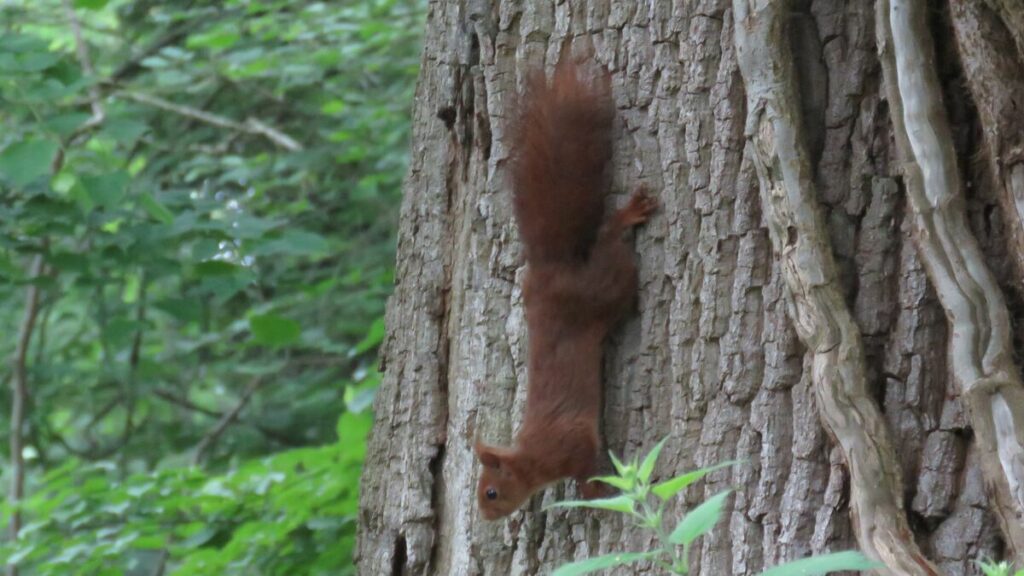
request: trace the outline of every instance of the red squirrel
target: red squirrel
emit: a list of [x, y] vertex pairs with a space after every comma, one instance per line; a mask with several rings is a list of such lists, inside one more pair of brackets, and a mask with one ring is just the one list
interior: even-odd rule
[[528, 389], [524, 421], [512, 448], [496, 447], [477, 442], [474, 448], [482, 466], [477, 493], [482, 516], [490, 521], [510, 514], [542, 487], [567, 477], [575, 478], [584, 499], [605, 495], [604, 486], [587, 481], [596, 474], [603, 454], [599, 426], [602, 398], [601, 368], [603, 343], [610, 330], [632, 307], [638, 290], [634, 255], [622, 236], [630, 228], [646, 221], [657, 205], [640, 187], [625, 206], [606, 219], [604, 204], [609, 184], [614, 106], [606, 73], [593, 82], [585, 79], [577, 66], [564, 60], [556, 68], [549, 84], [541, 71], [532, 75], [512, 126], [511, 142], [514, 209], [527, 264], [523, 290], [528, 341]]

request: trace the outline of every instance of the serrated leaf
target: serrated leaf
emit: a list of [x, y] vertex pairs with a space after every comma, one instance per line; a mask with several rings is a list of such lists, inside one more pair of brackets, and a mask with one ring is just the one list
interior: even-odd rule
[[668, 436], [656, 444], [654, 448], [647, 454], [639, 468], [638, 477], [641, 482], [647, 482], [653, 470], [659, 455], [668, 438]]
[[689, 545], [697, 538], [711, 530], [720, 519], [725, 500], [732, 490], [726, 490], [712, 497], [690, 511], [677, 525], [669, 537], [670, 542], [679, 545]]
[[58, 144], [52, 140], [42, 139], [26, 139], [14, 143], [6, 147], [0, 154], [0, 172], [14, 185], [19, 187], [24, 186], [50, 173], [50, 166], [59, 148]]
[[558, 508], [584, 508], [599, 509], [615, 511], [627, 514], [633, 514], [635, 503], [632, 499], [625, 495], [621, 495], [616, 497], [590, 500], [577, 500], [557, 502], [545, 507], [545, 509]]
[[650, 558], [658, 554], [654, 552], [645, 552], [643, 553], [623, 553], [600, 556], [579, 561], [564, 565], [552, 572], [550, 576], [576, 576], [592, 572], [629, 564]]
[[139, 202], [143, 209], [154, 219], [166, 224], [173, 222], [174, 215], [162, 204], [149, 193], [143, 193], [139, 195]]
[[249, 316], [249, 324], [253, 341], [259, 344], [274, 347], [280, 347], [289, 345], [297, 341], [301, 333], [301, 325], [296, 321], [274, 314], [262, 314]]
[[872, 561], [858, 551], [845, 551], [793, 561], [764, 571], [760, 576], [809, 576], [820, 575], [838, 571], [854, 571], [869, 570], [884, 567], [880, 563]]
[[656, 485], [652, 488], [652, 492], [662, 500], [668, 500], [690, 485], [698, 481], [711, 472], [739, 463], [739, 461], [729, 461], [709, 467], [689, 472], [662, 482]]

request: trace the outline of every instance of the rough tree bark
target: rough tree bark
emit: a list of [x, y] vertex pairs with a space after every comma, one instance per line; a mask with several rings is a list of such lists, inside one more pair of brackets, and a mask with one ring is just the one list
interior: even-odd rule
[[[977, 574], [975, 558], [1020, 557], [1023, 392], [1014, 359], [1024, 339], [1009, 330], [1023, 310], [1020, 288], [1024, 270], [1024, 135], [1021, 131], [1024, 17], [1006, 0], [934, 1], [897, 29], [899, 7], [841, 0], [550, 1], [468, 0], [430, 4], [421, 77], [415, 100], [411, 167], [405, 186], [396, 278], [382, 360], [385, 372], [363, 480], [357, 560], [361, 574], [543, 574], [568, 559], [649, 547], [648, 537], [611, 513], [540, 509], [545, 504], [574, 495], [566, 484], [553, 487], [505, 522], [486, 523], [475, 510], [473, 438], [506, 443], [519, 423], [525, 398], [525, 329], [519, 288], [522, 271], [508, 188], [506, 133], [510, 104], [533, 66], [552, 68], [566, 43], [609, 68], [619, 112], [613, 202], [644, 181], [662, 200], [662, 211], [637, 235], [641, 288], [638, 314], [615, 333], [607, 354], [605, 430], [610, 450], [632, 456], [670, 434], [656, 474], [661, 477], [734, 458], [747, 462], [688, 489], [676, 513], [730, 485], [738, 489], [727, 518], [692, 554], [694, 575], [744, 575], [815, 552], [861, 547], [901, 573]], [[915, 62], [893, 35], [922, 48], [931, 101], [909, 101], [902, 65]], [[940, 152], [918, 151], [909, 132], [940, 117]], [[928, 180], [928, 163], [938, 157], [957, 176], [942, 189]], [[738, 23], [770, 5], [781, 6], [774, 22]], [[935, 237], [935, 225], [952, 236]]]

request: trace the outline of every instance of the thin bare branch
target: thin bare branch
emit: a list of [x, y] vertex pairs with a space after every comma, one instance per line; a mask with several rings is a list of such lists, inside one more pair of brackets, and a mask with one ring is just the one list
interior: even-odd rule
[[867, 390], [862, 338], [839, 288], [837, 270], [814, 184], [812, 167], [801, 132], [801, 110], [785, 24], [792, 2], [773, 0], [734, 0], [735, 36], [739, 64], [747, 92], [749, 152], [756, 168], [768, 227], [774, 249], [780, 257], [783, 274], [793, 305], [789, 311], [799, 336], [812, 356], [814, 390], [823, 424], [838, 445], [849, 468], [851, 488], [850, 505], [857, 540], [865, 553], [888, 566], [887, 574], [934, 576], [940, 573], [920, 552], [909, 528], [903, 505], [902, 481], [890, 435], [881, 414]]
[[[223, 417], [224, 413], [204, 407], [167, 389], [158, 388], [151, 391], [154, 396], [171, 404], [179, 406], [187, 410], [201, 414], [207, 417], [219, 419]], [[238, 423], [252, 428], [270, 440], [286, 446], [297, 447], [307, 444], [300, 438], [289, 437], [286, 433], [272, 429], [253, 421], [239, 418]]]
[[108, 82], [112, 84], [120, 83], [130, 79], [146, 69], [142, 64], [143, 61], [157, 54], [165, 48], [176, 44], [188, 36], [191, 31], [187, 25], [179, 25], [171, 29], [168, 33], [140, 51], [131, 58], [120, 65], [111, 75]]
[[106, 116], [102, 103], [102, 95], [100, 89], [95, 83], [95, 73], [90, 56], [88, 46], [84, 39], [80, 23], [71, 0], [62, 0], [64, 10], [73, 34], [77, 57], [82, 68], [94, 83], [89, 86], [89, 96], [90, 104], [93, 114], [91, 119], [86, 123], [95, 124], [101, 124]]
[[243, 392], [236, 405], [229, 411], [223, 414], [221, 418], [211, 430], [200, 440], [195, 449], [192, 460], [192, 465], [199, 465], [204, 459], [208, 451], [213, 447], [229, 426], [235, 422], [254, 394], [265, 382], [264, 377], [255, 377]]
[[298, 141], [281, 131], [251, 117], [242, 123], [231, 119], [202, 110], [174, 103], [159, 97], [137, 92], [123, 90], [116, 93], [122, 96], [137, 102], [158, 108], [205, 123], [222, 128], [264, 137], [280, 147], [290, 151], [299, 151], [304, 148]]
[[1002, 294], [967, 223], [965, 206], [951, 131], [943, 104], [925, 5], [915, 0], [878, 0], [879, 50], [911, 210], [915, 244], [951, 325], [950, 364], [955, 381], [961, 389], [979, 452], [992, 507], [1015, 561], [1024, 563], [1024, 386], [1014, 363], [1008, 312]]
[[193, 402], [186, 397], [176, 394], [172, 391], [160, 388], [156, 388], [152, 392], [153, 395], [167, 402], [197, 413], [202, 414], [211, 418], [220, 418], [224, 415], [222, 413], [199, 405]]
[[[39, 279], [42, 273], [44, 264], [44, 256], [42, 252], [34, 257], [30, 267], [29, 277], [33, 282], [27, 287], [25, 308], [18, 332], [18, 338], [13, 359], [12, 398], [9, 447], [10, 445], [11, 477], [9, 502], [13, 507], [9, 524], [9, 536], [12, 541], [18, 538], [22, 523], [22, 514], [18, 507], [24, 495], [25, 472], [23, 455], [25, 411], [28, 393], [26, 359], [39, 308], [40, 290], [35, 281]], [[16, 564], [7, 564], [7, 576], [17, 576], [19, 572]]]

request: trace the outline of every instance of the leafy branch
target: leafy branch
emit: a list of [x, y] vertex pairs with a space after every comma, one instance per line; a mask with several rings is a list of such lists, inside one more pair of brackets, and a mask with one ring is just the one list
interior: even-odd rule
[[1024, 568], [1018, 570], [1014, 572], [1013, 567], [1010, 563], [1005, 561], [999, 562], [980, 561], [978, 564], [985, 576], [1024, 576]]
[[[653, 550], [643, 552], [615, 553], [577, 561], [558, 568], [551, 576], [576, 576], [604, 569], [633, 564], [642, 561], [650, 561], [671, 574], [689, 575], [689, 553], [697, 539], [709, 533], [720, 520], [731, 490], [722, 491], [695, 507], [677, 521], [673, 529], [669, 532], [665, 525], [665, 512], [670, 501], [681, 492], [714, 471], [740, 463], [731, 461], [682, 474], [658, 483], [651, 483], [651, 475], [667, 438], [659, 442], [638, 464], [635, 459], [626, 464], [610, 453], [616, 474], [593, 479], [623, 491], [617, 496], [602, 499], [566, 501], [553, 504], [548, 508], [589, 508], [618, 512], [632, 519], [635, 526], [652, 534], [657, 545]], [[882, 566], [856, 551], [846, 551], [797, 560], [763, 571], [760, 576], [811, 576], [846, 570], [867, 570]]]
[[222, 128], [264, 137], [280, 147], [290, 151], [299, 151], [304, 148], [296, 139], [254, 117], [249, 117], [243, 122], [238, 122], [229, 118], [191, 107], [174, 103], [160, 97], [135, 91], [121, 90], [117, 94], [134, 101], [177, 114], [184, 117]]

